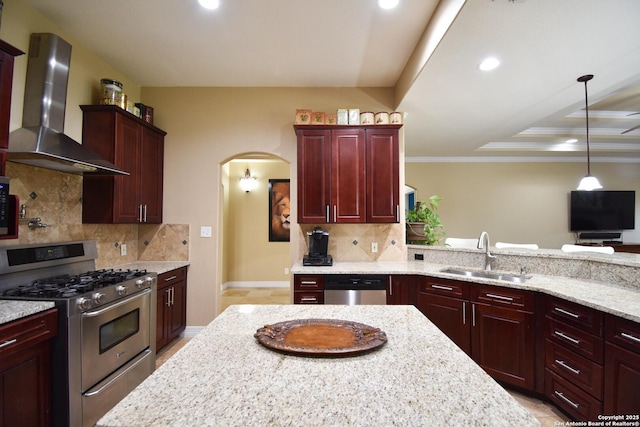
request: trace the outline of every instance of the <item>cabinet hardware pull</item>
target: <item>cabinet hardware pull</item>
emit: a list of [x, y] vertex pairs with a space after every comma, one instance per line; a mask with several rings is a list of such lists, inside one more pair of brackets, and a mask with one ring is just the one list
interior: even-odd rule
[[337, 205], [334, 205], [334, 220], [332, 221], [337, 222]]
[[391, 277], [390, 276], [388, 280], [389, 282], [389, 295], [392, 296], [393, 296], [393, 294], [392, 289], [393, 289]]
[[398, 205], [396, 205], [396, 222], [400, 222], [400, 206]]
[[472, 326], [475, 327], [476, 325], [476, 323], [475, 304], [472, 304]]
[[492, 294], [486, 294], [487, 297], [505, 301], [513, 301], [513, 298], [500, 295]]
[[169, 307], [171, 306], [171, 295], [170, 288], [164, 291], [167, 293], [167, 301], [166, 306]]
[[175, 287], [172, 286], [171, 289], [171, 305], [175, 305]]
[[566, 369], [577, 375], [579, 375], [581, 371], [570, 366], [565, 362], [562, 360], [560, 360], [556, 359], [555, 362]]
[[463, 325], [466, 325], [466, 302], [463, 301]]
[[142, 222], [142, 204], [140, 204], [138, 208], [138, 221], [141, 222]]
[[580, 340], [573, 338], [561, 332], [556, 330], [555, 332], [554, 330], [554, 334], [575, 344], [578, 345], [580, 344]]
[[172, 276], [168, 278], [165, 279], [165, 282], [171, 281], [177, 278], [177, 276], [173, 275], [175, 276]]
[[640, 343], [640, 338], [638, 338], [630, 334], [624, 332], [620, 334], [622, 335], [622, 337], [629, 339], [637, 343]]
[[315, 297], [302, 297], [301, 300], [301, 302], [316, 301], [317, 301], [317, 298]]
[[3, 342], [5, 343], [0, 344], [0, 348], [3, 348], [8, 346], [17, 342], [17, 339], [15, 338], [8, 341]]
[[452, 287], [440, 285], [433, 284], [430, 286], [434, 289], [445, 290], [449, 291], [453, 291], [453, 289]]
[[315, 285], [313, 286], [317, 285], [317, 282], [315, 281], [304, 281], [304, 280], [300, 282], [300, 285]]
[[147, 206], [148, 205], [144, 204], [143, 212], [144, 212], [143, 222], [147, 223]]
[[579, 315], [568, 311], [558, 307], [554, 307], [554, 310], [566, 315], [570, 316], [576, 319], [580, 318], [579, 317]]
[[330, 205], [326, 205], [326, 212], [325, 214], [326, 218], [326, 222], [329, 223], [330, 223]]
[[556, 395], [561, 399], [576, 409], [578, 409], [580, 405], [576, 403], [575, 403], [566, 397], [565, 397], [563, 393], [559, 392], [557, 390], [553, 392]]

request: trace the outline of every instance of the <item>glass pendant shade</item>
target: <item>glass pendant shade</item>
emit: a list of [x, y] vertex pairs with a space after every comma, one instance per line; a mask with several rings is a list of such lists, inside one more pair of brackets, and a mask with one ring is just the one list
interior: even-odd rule
[[252, 190], [257, 186], [257, 182], [255, 177], [251, 177], [249, 169], [246, 169], [245, 176], [240, 179], [240, 185], [242, 189], [246, 192], [250, 192]]
[[587, 175], [581, 180], [576, 190], [589, 191], [600, 189], [603, 188], [599, 181], [596, 177], [591, 175]]

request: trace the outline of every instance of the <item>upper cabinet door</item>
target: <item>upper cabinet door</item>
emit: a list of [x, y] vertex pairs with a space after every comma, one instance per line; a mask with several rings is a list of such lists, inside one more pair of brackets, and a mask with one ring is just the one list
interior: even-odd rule
[[332, 135], [331, 153], [332, 159], [331, 184], [331, 222], [342, 223], [364, 223], [366, 219], [365, 212], [365, 131], [361, 129], [345, 129], [343, 130], [333, 130]]
[[298, 205], [298, 223], [326, 223], [330, 221], [329, 215], [331, 199], [331, 130], [297, 130]]
[[366, 135], [366, 174], [367, 196], [366, 223], [392, 223], [399, 222], [399, 152], [398, 131], [393, 129], [368, 129]]

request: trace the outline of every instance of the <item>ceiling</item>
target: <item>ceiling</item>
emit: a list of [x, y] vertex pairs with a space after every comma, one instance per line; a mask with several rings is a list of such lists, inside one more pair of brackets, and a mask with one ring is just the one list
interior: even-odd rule
[[[206, 11], [194, 0], [64, 0], [26, 0], [29, 4], [118, 69], [144, 86], [312, 87], [396, 87], [397, 103], [394, 109], [405, 112], [405, 149], [408, 161], [462, 159], [473, 161], [584, 161], [585, 155], [584, 84], [575, 80], [584, 73], [596, 75], [588, 84], [591, 160], [596, 161], [640, 161], [640, 129], [622, 133], [640, 124], [640, 103], [640, 0], [402, 0], [395, 10], [380, 10], [375, 0], [223, 0], [216, 11]], [[490, 72], [481, 72], [476, 66], [489, 54], [501, 59], [501, 66]], [[464, 4], [450, 26], [435, 10], [457, 9], [456, 2]], [[441, 38], [433, 29], [443, 24], [449, 27]], [[565, 143], [572, 136], [579, 142]]]

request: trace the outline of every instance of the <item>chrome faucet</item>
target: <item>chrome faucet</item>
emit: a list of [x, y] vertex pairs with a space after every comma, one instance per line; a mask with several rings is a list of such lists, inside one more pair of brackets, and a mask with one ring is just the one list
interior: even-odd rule
[[496, 256], [492, 255], [489, 250], [490, 244], [489, 234], [483, 230], [478, 240], [477, 249], [485, 249], [484, 270], [489, 271], [492, 269], [491, 266], [493, 260], [496, 259]]

